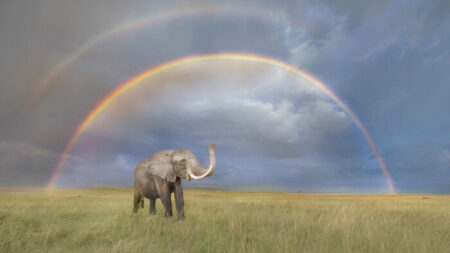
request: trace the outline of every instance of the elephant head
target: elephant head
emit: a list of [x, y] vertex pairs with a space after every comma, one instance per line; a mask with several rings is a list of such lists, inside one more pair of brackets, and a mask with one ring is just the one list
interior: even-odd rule
[[214, 142], [209, 145], [209, 154], [210, 162], [208, 167], [203, 167], [192, 152], [187, 149], [165, 150], [156, 153], [145, 162], [149, 163], [144, 165], [149, 169], [151, 174], [156, 175], [170, 182], [175, 182], [177, 177], [183, 178], [189, 181], [192, 179], [200, 179], [211, 176], [214, 172], [216, 167], [216, 163], [214, 151], [215, 144]]

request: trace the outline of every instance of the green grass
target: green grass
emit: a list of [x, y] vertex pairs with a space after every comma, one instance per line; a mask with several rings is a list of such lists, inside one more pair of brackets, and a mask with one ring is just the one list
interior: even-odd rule
[[161, 202], [157, 200], [157, 216], [148, 216], [149, 201], [145, 201], [145, 209], [141, 209], [137, 215], [132, 215], [132, 189], [121, 189], [90, 188], [84, 189], [41, 191], [0, 191], [0, 252], [209, 252], [450, 252], [450, 195], [369, 196], [365, 195], [323, 195], [305, 194], [232, 192], [209, 190], [185, 190], [185, 206], [186, 220], [165, 219]]

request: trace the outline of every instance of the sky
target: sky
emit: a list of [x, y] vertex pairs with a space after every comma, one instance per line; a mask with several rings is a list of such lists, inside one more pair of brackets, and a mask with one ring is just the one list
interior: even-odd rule
[[93, 1], [0, 1], [0, 187], [46, 187], [61, 155], [64, 161], [55, 181], [56, 187], [78, 187], [99, 186], [132, 187], [134, 169], [138, 162], [163, 149], [189, 148], [204, 166], [209, 163], [207, 148], [212, 141], [216, 142], [217, 169], [213, 176], [199, 181], [183, 182], [185, 187], [303, 192], [368, 193], [390, 193], [386, 177], [361, 130], [343, 107], [311, 81], [280, 66], [243, 60], [217, 59], [176, 65], [143, 80], [119, 96], [97, 115], [81, 133], [68, 153], [61, 154], [79, 125], [101, 100], [122, 83], [153, 67], [189, 56], [222, 53], [237, 53], [272, 58], [303, 70], [321, 81], [351, 108], [369, 132], [386, 164], [398, 193], [450, 193], [450, 76], [448, 72], [450, 64], [450, 1], [211, 1]]

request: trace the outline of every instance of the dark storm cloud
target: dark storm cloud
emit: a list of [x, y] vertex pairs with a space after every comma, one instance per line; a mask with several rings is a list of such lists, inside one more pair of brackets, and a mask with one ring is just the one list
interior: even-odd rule
[[424, 1], [380, 1], [369, 3], [358, 1], [319, 3], [321, 10], [317, 17], [324, 17], [326, 39], [311, 39], [302, 44], [297, 44], [296, 40], [286, 40], [288, 47], [292, 50], [291, 61], [307, 69], [332, 86], [356, 112], [368, 128], [386, 157], [387, 163], [401, 191], [425, 191], [425, 189], [448, 193], [449, 183], [440, 179], [448, 178], [450, 171], [440, 169], [436, 162], [436, 154], [442, 153], [449, 142], [450, 133], [439, 130], [448, 125], [450, 119], [444, 116], [449, 105], [448, 93], [450, 93], [449, 78], [445, 73], [450, 60], [449, 48], [450, 36], [447, 31], [450, 26], [450, 20], [446, 14], [450, 9], [450, 4], [446, 1], [437, 1], [432, 3]]
[[[430, 3], [424, 1], [393, 1], [373, 8], [377, 15], [363, 18], [355, 14], [346, 15], [348, 19], [342, 36], [344, 46], [337, 52], [344, 53], [343, 57], [349, 57], [359, 64], [348, 63], [353, 69], [335, 74], [341, 81], [335, 82], [343, 88], [341, 94], [351, 98], [351, 104], [369, 128], [381, 147], [388, 155], [386, 159], [399, 188], [409, 192], [424, 191], [448, 192], [450, 185], [446, 179], [450, 174], [449, 170], [436, 163], [437, 158], [449, 144], [450, 133], [438, 130], [449, 124], [450, 118], [441, 116], [447, 114], [446, 109], [450, 106], [447, 94], [450, 94], [449, 77], [445, 72], [450, 60], [449, 54], [450, 36], [447, 31], [450, 26], [450, 19], [444, 13], [448, 12], [450, 5], [445, 1]], [[319, 65], [318, 67], [325, 71], [330, 69]], [[343, 13], [352, 13], [343, 8]], [[359, 54], [352, 54], [356, 48]]]
[[[8, 187], [17, 186], [21, 187], [32, 186], [42, 186], [42, 182], [47, 181], [47, 176], [51, 171], [53, 161], [57, 156], [57, 154], [48, 150], [25, 143], [14, 141], [0, 141], [0, 172], [1, 170], [0, 185], [3, 187]], [[36, 170], [40, 170], [36, 174]]]
[[[445, 179], [450, 177], [448, 153], [450, 136], [450, 118], [445, 116], [450, 105], [450, 82], [447, 68], [450, 64], [449, 3], [445, 1], [381, 1], [366, 3], [359, 1], [217, 1], [213, 3], [204, 1], [153, 1], [147, 4], [137, 1], [118, 2], [16, 1], [2, 1], [0, 7], [0, 185], [44, 185], [62, 149], [80, 121], [101, 98], [120, 83], [150, 67], [172, 59], [194, 54], [234, 51], [266, 55], [287, 61], [304, 69], [322, 79], [353, 108], [371, 133], [383, 154], [401, 192], [450, 192], [449, 184]], [[281, 85], [278, 91], [245, 93], [244, 97], [211, 100], [191, 97], [172, 103], [172, 99], [186, 90], [177, 87], [168, 93], [160, 90], [165, 96], [152, 99], [155, 103], [164, 103], [159, 112], [147, 102], [134, 109], [147, 113], [147, 120], [125, 124], [136, 115], [122, 116], [118, 124], [99, 119], [94, 124], [107, 124], [100, 132], [92, 130], [83, 137], [73, 152], [80, 155], [92, 152], [91, 156], [74, 156], [65, 166], [79, 169], [79, 175], [69, 168], [60, 185], [128, 185], [131, 166], [151, 152], [164, 148], [188, 146], [207, 163], [205, 148], [213, 137], [227, 144], [217, 148], [224, 169], [202, 183], [212, 187], [228, 187], [232, 181], [236, 187], [265, 185], [291, 190], [342, 191], [384, 191], [384, 179], [364, 139], [353, 124], [339, 118], [341, 110], [331, 101], [319, 99], [305, 90], [295, 93]], [[72, 65], [58, 75], [51, 87], [37, 103], [31, 105], [27, 102], [54, 66], [71, 55], [86, 42], [102, 32], [134, 18], [150, 16], [163, 11], [179, 10], [204, 5], [270, 10], [263, 19], [223, 13], [174, 19], [108, 39], [90, 49]], [[217, 130], [193, 123], [182, 127], [195, 134], [180, 134], [179, 126], [190, 120], [206, 122]], [[259, 81], [252, 75], [251, 82], [267, 82], [269, 87], [285, 77], [274, 75], [270, 84], [268, 75], [261, 75]], [[258, 177], [247, 176], [235, 183], [236, 172], [241, 170]], [[235, 145], [248, 156], [238, 158], [232, 156]], [[114, 168], [105, 176], [92, 169], [102, 167]], [[186, 74], [179, 76], [180, 83], [190, 76]], [[275, 173], [280, 166], [289, 173]], [[166, 118], [164, 108], [173, 112]], [[126, 112], [126, 108], [114, 108], [118, 112]], [[226, 89], [217, 90], [227, 96]], [[102, 142], [109, 148], [104, 152]], [[169, 83], [163, 87], [175, 87]], [[192, 72], [191, 77], [199, 76]]]

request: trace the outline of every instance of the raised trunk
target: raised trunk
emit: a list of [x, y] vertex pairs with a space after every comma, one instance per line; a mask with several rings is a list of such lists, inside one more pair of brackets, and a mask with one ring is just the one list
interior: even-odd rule
[[[215, 144], [213, 141], [209, 147], [209, 153], [210, 163], [208, 168], [206, 168], [202, 167], [200, 163], [196, 160], [192, 166], [193, 170], [191, 170], [191, 166], [187, 165], [187, 170], [189, 174], [192, 179], [201, 179], [205, 177], [210, 176], [214, 173], [216, 166], [215, 154], [214, 153]], [[198, 171], [200, 175], [195, 175], [193, 171]]]

